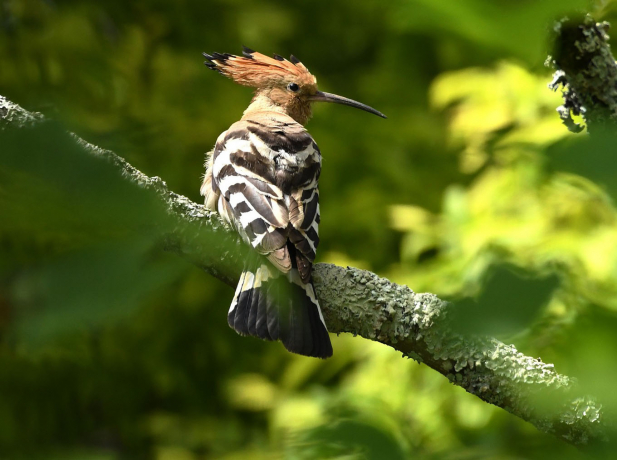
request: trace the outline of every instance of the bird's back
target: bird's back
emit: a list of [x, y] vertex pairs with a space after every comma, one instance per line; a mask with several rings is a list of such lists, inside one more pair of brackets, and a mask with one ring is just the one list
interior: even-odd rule
[[[317, 146], [305, 128], [290, 117], [277, 112], [263, 111], [247, 115], [220, 136], [207, 164], [208, 168], [202, 189], [209, 207], [217, 210], [226, 221], [239, 231], [244, 240], [269, 260], [273, 267], [258, 261], [251, 261], [242, 276], [229, 313], [229, 324], [242, 334], [253, 335], [266, 339], [281, 339], [287, 348], [295, 352], [311, 356], [326, 357], [333, 352], [311, 281], [311, 270], [318, 243], [319, 205], [318, 179], [321, 167], [321, 155]], [[263, 291], [268, 280], [272, 286], [282, 273], [295, 293], [282, 295]]]

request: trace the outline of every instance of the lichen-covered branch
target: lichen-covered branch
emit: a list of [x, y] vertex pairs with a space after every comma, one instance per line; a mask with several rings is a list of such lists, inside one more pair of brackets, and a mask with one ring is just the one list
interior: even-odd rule
[[512, 346], [491, 338], [476, 338], [464, 337], [452, 331], [447, 322], [448, 304], [432, 294], [417, 294], [407, 287], [398, 285], [367, 271], [321, 264], [315, 274], [316, 289], [329, 327], [333, 332], [350, 332], [388, 345], [400, 351], [406, 356], [425, 364], [444, 375], [452, 382], [485, 401], [500, 407], [532, 423], [542, 431], [554, 434], [576, 445], [583, 445], [605, 437], [605, 429], [601, 406], [591, 398], [576, 394], [576, 383], [570, 378], [555, 372], [554, 366], [520, 353]]
[[588, 15], [581, 19], [566, 19], [555, 24], [557, 34], [554, 49], [554, 54], [548, 61], [556, 70], [553, 81], [549, 86], [553, 89], [563, 86], [564, 104], [557, 109], [564, 123], [571, 131], [580, 132], [585, 128], [572, 119], [572, 115], [583, 117], [588, 129], [615, 126], [617, 122], [617, 65], [611, 51], [607, 33], [609, 26], [608, 22], [597, 23]]
[[[607, 422], [601, 406], [592, 399], [579, 394], [574, 380], [556, 372], [552, 365], [519, 353], [514, 347], [490, 338], [468, 338], [453, 332], [447, 324], [448, 304], [432, 294], [417, 294], [407, 287], [398, 285], [367, 271], [328, 264], [316, 264], [314, 271], [314, 284], [329, 330], [334, 333], [350, 333], [391, 346], [406, 356], [425, 364], [447, 377], [450, 381], [487, 402], [503, 408], [545, 432], [553, 434], [575, 445], [587, 445], [607, 438]], [[112, 163], [125, 178], [152, 192], [165, 207], [172, 223], [161, 226], [160, 236], [165, 249], [187, 258], [210, 274], [233, 286], [241, 270], [241, 244], [235, 236], [226, 230], [216, 215], [205, 210], [202, 206], [170, 191], [161, 179], [148, 177], [111, 152], [92, 145], [74, 136], [84, 151]], [[0, 96], [0, 126], [21, 126], [43, 121], [41, 114], [32, 114]]]

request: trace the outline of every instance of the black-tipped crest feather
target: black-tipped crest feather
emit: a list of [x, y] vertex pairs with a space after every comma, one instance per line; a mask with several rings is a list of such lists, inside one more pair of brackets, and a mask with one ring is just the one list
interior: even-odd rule
[[218, 59], [214, 56], [218, 53], [214, 53], [211, 55], [203, 51], [202, 55], [208, 60], [204, 62], [205, 63], [203, 64], [211, 70], [213, 70], [222, 73], [220, 69], [216, 64], [214, 61]]

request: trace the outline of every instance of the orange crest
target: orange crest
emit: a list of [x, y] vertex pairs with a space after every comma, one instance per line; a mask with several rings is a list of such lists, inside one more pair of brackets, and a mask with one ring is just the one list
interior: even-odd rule
[[243, 56], [237, 56], [226, 53], [203, 54], [206, 59], [205, 65], [211, 69], [216, 71], [242, 85], [259, 88], [291, 83], [295, 83], [302, 87], [316, 85], [316, 79], [300, 61], [292, 55], [289, 61], [280, 56], [275, 54], [273, 59], [243, 46]]

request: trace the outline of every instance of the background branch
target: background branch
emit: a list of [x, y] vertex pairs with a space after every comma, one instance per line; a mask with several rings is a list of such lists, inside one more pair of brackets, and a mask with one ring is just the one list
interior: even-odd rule
[[588, 128], [614, 127], [617, 122], [617, 65], [610, 49], [607, 32], [610, 26], [608, 22], [597, 23], [589, 14], [582, 19], [566, 19], [554, 25], [557, 35], [555, 40], [554, 55], [548, 60], [557, 70], [550, 86], [555, 89], [563, 85], [564, 104], [557, 109], [563, 121], [571, 131], [579, 132], [584, 128], [572, 120], [572, 115], [582, 116]]
[[[579, 394], [574, 380], [555, 371], [552, 365], [518, 352], [514, 346], [504, 344], [492, 338], [469, 338], [453, 332], [447, 321], [449, 305], [432, 294], [417, 294], [407, 287], [398, 285], [367, 271], [328, 264], [316, 264], [314, 271], [315, 287], [330, 331], [334, 333], [346, 332], [388, 345], [417, 361], [425, 364], [447, 377], [450, 381], [487, 402], [503, 408], [536, 426], [539, 430], [553, 434], [575, 445], [586, 445], [606, 438], [607, 424], [600, 405], [591, 398]], [[84, 151], [112, 164], [123, 177], [149, 191], [162, 203], [171, 217], [172, 225], [161, 226], [160, 237], [165, 249], [186, 258], [212, 275], [231, 286], [235, 285], [241, 267], [240, 242], [236, 236], [227, 231], [216, 215], [205, 210], [203, 206], [171, 191], [160, 178], [146, 176], [112, 152], [93, 145], [73, 136]], [[1, 126], [23, 127], [42, 122], [43, 115], [28, 112], [0, 95]]]

